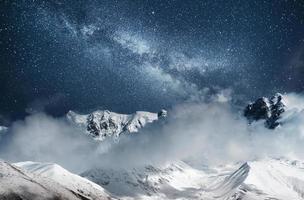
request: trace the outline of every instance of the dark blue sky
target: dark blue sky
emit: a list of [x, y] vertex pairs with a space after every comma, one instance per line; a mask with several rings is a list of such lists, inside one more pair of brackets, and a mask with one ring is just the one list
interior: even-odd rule
[[1, 17], [0, 34], [1, 55], [0, 60], [0, 123], [20, 118], [29, 113], [42, 110], [53, 115], [60, 116], [70, 109], [85, 112], [98, 108], [108, 109], [119, 112], [133, 112], [137, 110], [157, 111], [162, 108], [167, 108], [186, 100], [199, 100], [203, 97], [223, 89], [231, 89], [235, 98], [244, 102], [262, 95], [270, 95], [275, 92], [302, 92], [304, 87], [304, 2], [300, 0], [272, 0], [265, 1], [259, 0], [219, 0], [191, 1], [177, 0], [167, 1], [163, 0], [95, 1], [80, 0], [70, 1], [65, 0], [41, 1], [3, 0], [0, 4]]

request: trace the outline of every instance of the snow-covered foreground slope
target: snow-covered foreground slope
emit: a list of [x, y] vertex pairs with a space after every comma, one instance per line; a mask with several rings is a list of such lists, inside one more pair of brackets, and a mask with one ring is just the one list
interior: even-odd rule
[[100, 186], [84, 178], [70, 172], [66, 170], [60, 166], [56, 164], [50, 163], [43, 163], [33, 162], [27, 161], [29, 162], [23, 162], [15, 163], [14, 165], [19, 167], [30, 173], [43, 177], [50, 179], [68, 189], [76, 194], [86, 197], [88, 199], [110, 199], [110, 195]]
[[[84, 196], [69, 189], [63, 186], [57, 182], [51, 179], [34, 174], [28, 172], [14, 165], [7, 163], [3, 161], [0, 161], [0, 199], [15, 200], [25, 199], [38, 200], [84, 200], [89, 199]], [[107, 199], [105, 197], [99, 199]]]
[[94, 199], [98, 200], [107, 199], [113, 199], [114, 196], [120, 199], [157, 199], [161, 200], [166, 199], [179, 199], [190, 200], [194, 199], [215, 200], [304, 200], [304, 163], [299, 161], [292, 161], [284, 159], [265, 159], [261, 160], [248, 162], [242, 164], [228, 165], [210, 168], [206, 166], [196, 169], [185, 163], [180, 161], [161, 167], [148, 166], [129, 170], [97, 169], [87, 171], [81, 175], [95, 182], [95, 184], [84, 178], [69, 172], [58, 165], [54, 164], [44, 163], [26, 162], [11, 164], [1, 161], [0, 166], [0, 199]]
[[258, 191], [262, 192], [270, 195], [257, 195], [257, 200], [262, 196], [268, 196], [272, 198], [283, 199], [304, 199], [304, 164], [298, 161], [278, 160], [269, 160], [265, 162], [249, 162], [249, 173], [243, 185], [247, 186], [248, 194], [247, 196], [254, 194], [258, 194]]
[[159, 119], [159, 117], [165, 117], [167, 112], [164, 109], [157, 113], [146, 112], [142, 111], [138, 111], [133, 114], [121, 114], [113, 112], [106, 110], [98, 110], [89, 114], [83, 115], [78, 114], [70, 110], [67, 114], [67, 119], [74, 124], [81, 128], [85, 132], [90, 135], [97, 140], [103, 140], [108, 137], [112, 137], [116, 139], [123, 133], [129, 133], [138, 132], [140, 128], [143, 128], [147, 123], [151, 123]]
[[168, 166], [160, 168], [149, 166], [142, 169], [123, 170], [121, 171], [96, 169], [85, 172], [82, 175], [101, 185], [110, 192], [124, 199], [203, 199], [210, 200], [214, 199], [245, 200], [259, 200], [263, 199], [298, 200], [304, 199], [304, 164], [298, 161], [290, 161], [282, 159], [267, 159], [263, 160], [249, 162], [242, 164], [230, 165], [212, 168], [195, 169], [182, 162], [177, 162]]
[[149, 166], [139, 169], [126, 170], [100, 169], [96, 169], [85, 172], [81, 175], [101, 185], [110, 192], [115, 195], [122, 197], [127, 197], [131, 199], [144, 199], [152, 197], [163, 199], [175, 199], [179, 197], [183, 197], [186, 199], [193, 199], [195, 194], [193, 191], [199, 190], [203, 182], [206, 181], [207, 175], [202, 171], [197, 170], [182, 162], [176, 162], [175, 164], [171, 164], [163, 167], [157, 167]]
[[265, 199], [280, 199], [285, 200], [292, 199], [297, 200], [304, 199], [304, 165], [298, 161], [290, 161], [283, 159], [267, 159], [269, 160], [258, 161], [254, 161], [243, 164], [239, 169], [227, 176], [219, 174], [210, 185], [208, 189], [210, 193], [206, 192], [206, 196], [210, 195], [211, 199], [217, 198], [222, 199], [232, 199], [236, 200], [243, 199], [252, 199], [256, 200]]
[[[265, 159], [263, 160], [252, 161], [241, 164], [228, 165], [210, 168], [206, 166], [196, 169], [183, 162], [179, 161], [161, 167], [147, 166], [143, 168], [136, 168], [128, 170], [98, 169], [90, 170], [81, 174], [86, 178], [81, 177], [70, 172], [55, 164], [46, 163], [26, 162], [11, 164], [4, 162], [0, 162], [0, 199], [89, 199], [113, 199], [114, 196], [120, 199], [175, 199], [234, 200], [304, 200], [304, 162], [296, 161], [292, 161], [285, 159]], [[93, 183], [85, 178], [96, 182]]]

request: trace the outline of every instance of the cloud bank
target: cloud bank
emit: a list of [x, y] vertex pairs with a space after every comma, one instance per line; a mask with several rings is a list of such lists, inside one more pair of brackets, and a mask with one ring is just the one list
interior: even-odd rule
[[108, 140], [101, 143], [94, 141], [76, 128], [71, 125], [64, 119], [57, 119], [40, 113], [31, 115], [24, 120], [13, 123], [8, 137], [1, 141], [0, 157], [12, 161], [20, 161], [29, 160], [47, 162], [56, 162], [73, 171], [80, 172], [91, 167], [135, 167], [150, 164], [161, 164], [178, 160], [182, 160], [213, 165], [223, 164], [232, 162], [245, 161], [269, 156], [276, 157], [304, 158], [303, 144], [304, 140], [304, 98], [296, 94], [285, 94], [286, 103], [290, 108], [285, 114], [286, 123], [274, 130], [265, 129], [262, 122], [256, 122], [249, 126], [242, 114], [230, 106], [229, 97], [223, 97], [228, 91], [221, 93], [208, 103], [187, 103], [179, 105], [170, 110], [168, 118], [144, 129], [140, 133], [123, 136], [118, 143]]

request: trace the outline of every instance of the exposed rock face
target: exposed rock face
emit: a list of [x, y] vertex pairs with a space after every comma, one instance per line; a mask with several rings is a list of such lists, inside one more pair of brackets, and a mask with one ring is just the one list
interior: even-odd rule
[[265, 120], [265, 126], [270, 129], [273, 129], [280, 125], [279, 119], [281, 118], [281, 114], [286, 111], [285, 110], [285, 106], [286, 107], [283, 101], [283, 98], [281, 94], [277, 93], [272, 97], [270, 99], [265, 97], [260, 98], [255, 101], [255, 102], [251, 103], [245, 108], [244, 112], [244, 116], [248, 119], [250, 123], [254, 121], [261, 120]]
[[157, 113], [146, 112], [142, 111], [138, 111], [133, 114], [121, 114], [113, 112], [106, 110], [98, 110], [86, 115], [81, 115], [71, 111], [68, 112], [67, 117], [71, 122], [75, 124], [79, 127], [83, 129], [87, 134], [91, 135], [94, 139], [99, 140], [103, 140], [108, 137], [118, 138], [121, 134], [126, 133], [130, 133], [137, 132], [147, 124], [155, 121], [162, 117], [166, 117], [168, 111], [162, 110]]
[[166, 117], [167, 115], [167, 111], [163, 109], [162, 110], [158, 112], [158, 117]]

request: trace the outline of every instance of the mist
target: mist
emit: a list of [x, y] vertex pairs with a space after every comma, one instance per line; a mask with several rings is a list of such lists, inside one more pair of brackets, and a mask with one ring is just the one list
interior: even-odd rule
[[[302, 149], [303, 139], [303, 123], [304, 117], [302, 112], [296, 112], [292, 118], [282, 126], [275, 130], [270, 130], [264, 127], [263, 120], [249, 125], [246, 119], [242, 116], [242, 112], [238, 112], [231, 107], [228, 102], [213, 102], [208, 104], [203, 103], [199, 104], [187, 104], [179, 105], [169, 112], [168, 121], [159, 129], [151, 127], [135, 137], [124, 138], [124, 140], [117, 145], [113, 146], [105, 155], [104, 164], [123, 166], [130, 165], [130, 166], [146, 164], [161, 164], [176, 160], [180, 160], [209, 165], [217, 165], [238, 162], [243, 162], [256, 159], [268, 157], [280, 157], [284, 156], [295, 159], [304, 157], [304, 150]], [[289, 116], [289, 111], [285, 113]]]
[[0, 157], [13, 163], [28, 160], [42, 162], [55, 162], [70, 170], [78, 173], [88, 169], [97, 167], [116, 168], [129, 168], [138, 167], [149, 164], [155, 164], [159, 165], [180, 160], [209, 165], [217, 165], [250, 160], [267, 157], [288, 157], [294, 159], [304, 158], [304, 149], [302, 148], [304, 140], [304, 99], [300, 94], [285, 94], [284, 98], [288, 109], [283, 115], [284, 119], [283, 125], [274, 130], [270, 130], [264, 127], [263, 121], [255, 122], [249, 126], [241, 111], [234, 108], [231, 104], [228, 97], [216, 99], [208, 103], [186, 103], [178, 105], [168, 111], [168, 117], [143, 129], [138, 133], [123, 135], [118, 142], [109, 139], [102, 142], [94, 140], [69, 123], [63, 118], [55, 118], [42, 113], [36, 113], [29, 116], [24, 120], [13, 123], [8, 134], [1, 140]]
[[47, 162], [54, 162], [74, 171], [85, 169], [87, 166], [86, 162], [90, 162], [91, 157], [87, 154], [94, 150], [95, 146], [91, 139], [69, 124], [62, 118], [57, 119], [42, 113], [37, 113], [27, 117], [24, 121], [14, 122], [10, 128], [9, 131], [1, 141], [0, 155], [2, 159], [12, 162], [28, 161]]

